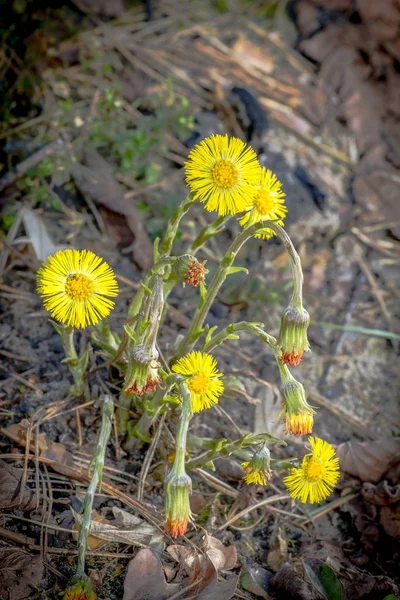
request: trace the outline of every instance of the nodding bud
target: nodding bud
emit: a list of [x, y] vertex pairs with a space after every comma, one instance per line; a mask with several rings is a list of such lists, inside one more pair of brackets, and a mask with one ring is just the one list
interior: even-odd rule
[[270, 468], [270, 453], [268, 448], [264, 443], [254, 454], [250, 461], [244, 462], [241, 464], [245, 472], [244, 479], [245, 483], [249, 485], [253, 483], [266, 486], [272, 475]]
[[192, 482], [190, 477], [184, 472], [178, 475], [173, 469], [165, 481], [165, 501], [166, 523], [166, 531], [174, 538], [184, 535], [187, 530], [189, 521], [191, 517], [190, 504], [190, 496], [192, 489]]
[[174, 263], [172, 270], [183, 282], [183, 285], [188, 284], [192, 285], [193, 287], [197, 287], [199, 283], [205, 281], [205, 276], [208, 272], [205, 266], [205, 260], [202, 264], [192, 255], [187, 254], [178, 257]]
[[159, 374], [160, 364], [157, 362], [158, 354], [157, 350], [151, 355], [147, 354], [143, 346], [139, 345], [134, 348], [128, 363], [127, 373], [125, 379], [124, 392], [130, 394], [141, 396], [146, 393], [154, 392], [161, 380]]
[[290, 433], [294, 435], [304, 435], [312, 433], [313, 423], [313, 416], [315, 412], [308, 404], [306, 400], [304, 386], [289, 374], [286, 378], [282, 380], [281, 390], [284, 400], [283, 406], [285, 415], [284, 417], [286, 428], [286, 433]]
[[302, 358], [304, 352], [310, 351], [310, 348], [307, 337], [307, 330], [309, 325], [310, 319], [308, 312], [301, 306], [290, 304], [285, 310], [282, 316], [280, 329], [277, 344], [281, 352], [280, 359], [283, 364], [289, 364], [292, 366], [297, 366]]
[[64, 593], [63, 600], [96, 600], [97, 596], [93, 591], [90, 579], [85, 575], [80, 576], [76, 576], [71, 579]]

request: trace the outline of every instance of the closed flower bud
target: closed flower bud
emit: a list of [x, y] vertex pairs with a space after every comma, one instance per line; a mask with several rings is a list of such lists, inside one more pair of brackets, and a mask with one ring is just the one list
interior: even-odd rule
[[151, 356], [144, 353], [142, 346], [137, 346], [133, 351], [128, 364], [127, 374], [125, 380], [124, 392], [130, 394], [141, 396], [146, 393], [154, 392], [161, 380], [159, 376], [159, 370], [160, 366], [156, 359], [158, 356], [156, 353]]
[[315, 412], [308, 404], [305, 397], [305, 393], [303, 385], [292, 377], [286, 368], [287, 373], [282, 379], [281, 392], [284, 399], [284, 406], [286, 433], [290, 433], [294, 435], [304, 435], [312, 433], [313, 423], [313, 416]]
[[93, 591], [90, 579], [85, 575], [80, 576], [76, 576], [71, 579], [64, 593], [63, 600], [96, 600], [97, 596]]
[[280, 359], [283, 364], [289, 364], [292, 366], [297, 366], [302, 358], [304, 352], [310, 351], [310, 348], [307, 337], [307, 331], [309, 324], [310, 318], [308, 313], [301, 305], [297, 306], [291, 304], [284, 311], [281, 321], [281, 325], [277, 342], [281, 354]]
[[270, 451], [264, 443], [254, 454], [250, 461], [244, 462], [243, 461], [242, 466], [245, 472], [244, 480], [248, 485], [252, 484], [267, 485], [267, 482], [271, 479], [270, 460]]
[[174, 538], [184, 535], [187, 530], [188, 523], [191, 517], [190, 504], [189, 500], [192, 489], [192, 483], [190, 477], [185, 473], [177, 475], [173, 469], [165, 481], [165, 501], [166, 523], [166, 531]]
[[178, 257], [173, 266], [173, 272], [183, 281], [183, 285], [188, 284], [192, 285], [193, 287], [197, 287], [199, 283], [205, 281], [205, 276], [208, 272], [205, 266], [205, 263], [200, 263], [193, 255], [186, 254]]

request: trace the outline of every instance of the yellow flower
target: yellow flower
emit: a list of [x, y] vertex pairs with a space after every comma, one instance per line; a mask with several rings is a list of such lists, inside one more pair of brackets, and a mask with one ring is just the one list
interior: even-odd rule
[[81, 576], [76, 576], [71, 579], [64, 593], [63, 600], [96, 600], [97, 597], [95, 593], [93, 592], [92, 587], [90, 580], [85, 574]]
[[304, 457], [300, 467], [291, 469], [291, 474], [285, 477], [283, 480], [290, 494], [293, 498], [298, 499], [303, 503], [317, 503], [327, 498], [332, 492], [338, 480], [340, 475], [338, 458], [335, 458], [335, 450], [330, 444], [323, 440], [315, 437], [310, 437], [308, 441], [310, 442], [312, 452]]
[[252, 483], [266, 486], [271, 477], [270, 462], [270, 452], [264, 443], [260, 449], [256, 451], [250, 461], [243, 462], [241, 465], [245, 472], [244, 480], [246, 484], [250, 485]]
[[179, 359], [172, 367], [172, 371], [182, 375], [187, 376], [187, 383], [192, 399], [192, 407], [194, 412], [199, 412], [212, 406], [217, 403], [224, 390], [223, 382], [218, 379], [224, 375], [217, 370], [217, 362], [211, 355], [198, 351], [194, 351]]
[[219, 135], [212, 135], [203, 140], [190, 151], [187, 162], [185, 163], [186, 181], [194, 197], [204, 203], [207, 211], [212, 211], [216, 210], [219, 215], [236, 214], [245, 210], [248, 205], [248, 197], [254, 194], [254, 187], [260, 180], [261, 170], [256, 154], [253, 149], [237, 138]]
[[108, 316], [115, 303], [104, 296], [114, 297], [118, 295], [118, 287], [113, 270], [99, 257], [91, 251], [68, 249], [59, 251], [48, 259], [37, 272], [38, 293], [43, 297], [43, 303], [46, 310], [50, 311], [52, 317], [70, 327], [81, 328], [95, 324], [102, 319]]
[[[286, 216], [287, 212], [284, 199], [285, 195], [281, 189], [282, 184], [271, 171], [263, 167], [261, 171], [261, 177], [257, 184], [253, 190], [251, 202], [246, 208], [248, 211], [239, 221], [241, 225], [246, 227], [264, 220], [276, 221], [279, 225], [283, 226], [284, 224], [282, 219]], [[271, 230], [264, 232], [254, 237], [268, 239], [275, 233]]]
[[280, 389], [284, 399], [283, 408], [285, 417], [286, 433], [296, 435], [304, 435], [312, 433], [313, 423], [313, 416], [315, 412], [307, 402], [303, 385], [292, 377], [286, 366], [280, 367], [282, 384]]

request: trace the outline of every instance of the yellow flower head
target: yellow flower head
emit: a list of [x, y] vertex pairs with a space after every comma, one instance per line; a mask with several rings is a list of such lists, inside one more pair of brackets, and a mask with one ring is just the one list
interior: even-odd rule
[[85, 575], [81, 576], [77, 576], [72, 578], [67, 587], [63, 596], [63, 600], [96, 600], [97, 597], [95, 593], [93, 592], [91, 583], [89, 578]]
[[283, 480], [290, 494], [293, 498], [298, 499], [303, 503], [318, 503], [327, 498], [332, 492], [338, 480], [340, 475], [338, 458], [335, 458], [335, 450], [330, 444], [323, 440], [315, 437], [310, 437], [308, 441], [310, 442], [312, 452], [304, 457], [300, 468], [291, 468], [291, 474], [285, 477]]
[[285, 417], [286, 433], [296, 435], [306, 435], [312, 433], [313, 423], [315, 412], [307, 402], [303, 385], [294, 379], [288, 371], [282, 380], [281, 391], [284, 399], [283, 408]]
[[245, 472], [244, 480], [246, 484], [250, 485], [251, 484], [267, 485], [267, 484], [271, 477], [270, 462], [270, 452], [264, 443], [260, 449], [256, 451], [250, 461], [244, 462], [241, 465]]
[[46, 310], [50, 311], [52, 317], [68, 326], [78, 328], [84, 328], [89, 325], [93, 325], [109, 315], [115, 303], [105, 296], [114, 297], [118, 295], [118, 287], [113, 270], [99, 257], [91, 251], [67, 249], [59, 251], [47, 260], [37, 272], [38, 293], [43, 297], [43, 303]]
[[[276, 221], [279, 225], [283, 226], [284, 224], [282, 219], [286, 216], [287, 212], [284, 199], [285, 195], [281, 189], [282, 184], [272, 172], [262, 166], [261, 172], [261, 176], [252, 192], [251, 201], [246, 208], [248, 211], [239, 221], [242, 226], [249, 226], [264, 220]], [[268, 239], [275, 233], [271, 230], [268, 230], [264, 233], [258, 234], [254, 237]]]
[[212, 406], [217, 403], [224, 390], [223, 382], [219, 379], [224, 375], [217, 370], [217, 362], [211, 355], [198, 351], [194, 351], [179, 359], [172, 367], [172, 371], [187, 377], [187, 383], [192, 399], [192, 407], [194, 412], [199, 412]]
[[206, 210], [211, 211], [216, 210], [219, 215], [236, 214], [246, 209], [248, 205], [248, 198], [254, 194], [254, 185], [259, 183], [261, 169], [255, 151], [238, 138], [214, 134], [203, 140], [190, 151], [187, 162], [185, 163], [186, 181], [194, 197], [204, 203]]

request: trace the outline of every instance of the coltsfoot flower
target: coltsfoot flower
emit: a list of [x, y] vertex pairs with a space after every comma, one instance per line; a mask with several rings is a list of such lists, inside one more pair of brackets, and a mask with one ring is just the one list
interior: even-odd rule
[[161, 380], [159, 373], [160, 365], [157, 361], [158, 353], [155, 352], [152, 356], [148, 356], [143, 350], [143, 347], [139, 345], [134, 348], [128, 363], [127, 373], [125, 378], [124, 393], [131, 394], [138, 396], [153, 392], [157, 387]]
[[219, 215], [236, 214], [245, 210], [248, 204], [248, 198], [255, 194], [253, 186], [258, 184], [261, 176], [261, 169], [255, 152], [240, 139], [226, 135], [212, 135], [203, 140], [190, 151], [187, 162], [185, 164], [186, 182], [195, 198], [204, 203], [206, 210], [211, 211], [217, 211]]
[[284, 400], [283, 406], [286, 429], [286, 434], [301, 435], [306, 435], [312, 433], [313, 423], [313, 416], [315, 412], [307, 402], [303, 385], [291, 376], [288, 371], [282, 378], [281, 390]]
[[67, 587], [63, 596], [63, 600], [96, 600], [97, 597], [95, 593], [93, 592], [92, 587], [90, 580], [87, 576], [83, 575], [84, 576], [76, 576], [72, 578]]
[[190, 504], [190, 496], [192, 488], [192, 483], [190, 477], [185, 473], [178, 475], [172, 470], [165, 482], [165, 501], [166, 523], [166, 531], [174, 538], [184, 535], [187, 530], [189, 521], [191, 517]]
[[[259, 181], [252, 191], [251, 201], [246, 208], [248, 212], [238, 220], [242, 226], [249, 226], [264, 220], [276, 221], [281, 226], [285, 225], [282, 219], [287, 215], [287, 209], [285, 205], [285, 194], [281, 188], [282, 184], [272, 172], [264, 167], [262, 167]], [[276, 233], [269, 229], [262, 233], [256, 234], [254, 237], [268, 239]]]
[[285, 310], [282, 316], [280, 329], [277, 344], [280, 349], [281, 353], [280, 359], [283, 364], [289, 364], [296, 367], [300, 362], [304, 352], [310, 352], [310, 347], [307, 336], [307, 330], [309, 325], [310, 319], [308, 312], [301, 305], [290, 304]]
[[310, 437], [308, 440], [311, 446], [311, 452], [304, 457], [300, 468], [291, 468], [291, 474], [285, 477], [283, 481], [291, 497], [299, 500], [303, 503], [318, 503], [327, 498], [332, 492], [340, 476], [339, 465], [339, 460], [335, 456], [335, 450], [328, 442], [316, 437]]
[[186, 382], [192, 397], [192, 408], [194, 412], [199, 412], [212, 406], [217, 403], [224, 390], [223, 382], [219, 380], [224, 375], [217, 370], [217, 361], [209, 354], [197, 351], [193, 351], [180, 359], [172, 366], [172, 371], [187, 377]]
[[254, 454], [250, 461], [243, 462], [241, 465], [245, 472], [244, 480], [247, 485], [253, 484], [266, 485], [271, 478], [270, 461], [270, 451], [264, 443]]
[[44, 308], [50, 312], [53, 318], [70, 327], [83, 328], [95, 324], [109, 315], [115, 304], [106, 297], [116, 297], [118, 293], [118, 287], [114, 272], [108, 264], [91, 251], [67, 249], [58, 251], [47, 260], [37, 272], [38, 293], [43, 297]]

